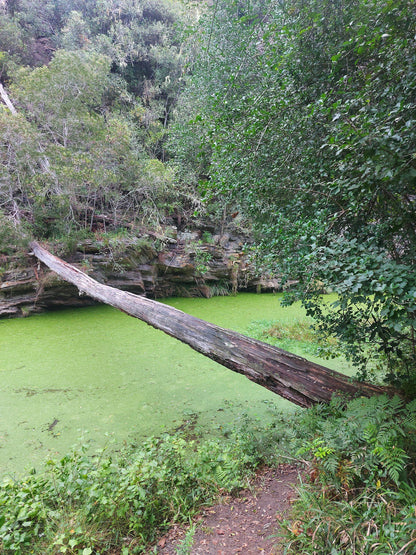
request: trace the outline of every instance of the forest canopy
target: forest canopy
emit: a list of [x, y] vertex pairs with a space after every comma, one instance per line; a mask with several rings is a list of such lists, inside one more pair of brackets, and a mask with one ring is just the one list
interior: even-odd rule
[[4, 222], [2, 248], [7, 250], [7, 228], [11, 236], [23, 231], [39, 238], [81, 235], [100, 228], [104, 231], [129, 228], [144, 221], [156, 225], [179, 206], [184, 210], [193, 210], [194, 200], [188, 190], [173, 186], [174, 167], [164, 164], [166, 155], [164, 146], [173, 106], [178, 95], [185, 61], [179, 40], [190, 16], [177, 1], [149, 0], [138, 2], [89, 1], [49, 2], [22, 0], [0, 5], [0, 77], [17, 112], [13, 114], [3, 104], [0, 110], [1, 141], [0, 146], [0, 218]]

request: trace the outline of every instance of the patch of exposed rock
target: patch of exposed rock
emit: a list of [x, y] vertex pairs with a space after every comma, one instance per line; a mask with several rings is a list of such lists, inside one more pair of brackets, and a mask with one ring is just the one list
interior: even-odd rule
[[[161, 298], [174, 296], [191, 297], [221, 295], [243, 291], [278, 291], [280, 281], [257, 276], [244, 253], [245, 238], [228, 233], [200, 237], [200, 232], [176, 232], [171, 230], [169, 236], [149, 232], [135, 239], [112, 239], [104, 238], [86, 241], [78, 245], [74, 253], [62, 257], [100, 282], [117, 288], [153, 298]], [[77, 289], [59, 278], [31, 257], [21, 258], [11, 256], [0, 259], [0, 318], [22, 316], [53, 309], [94, 304], [93, 300], [86, 296], [79, 296]]]

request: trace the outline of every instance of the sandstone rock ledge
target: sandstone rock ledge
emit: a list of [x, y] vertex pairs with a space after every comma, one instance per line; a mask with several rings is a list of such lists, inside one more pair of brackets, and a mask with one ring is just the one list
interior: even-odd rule
[[[279, 291], [279, 279], [264, 278], [255, 274], [248, 262], [243, 250], [245, 238], [230, 234], [212, 235], [209, 241], [203, 241], [198, 232], [178, 233], [166, 237], [150, 233], [139, 238], [115, 242], [101, 240], [84, 242], [78, 245], [74, 253], [64, 258], [102, 283], [152, 298], [162, 298], [174, 296], [190, 297], [224, 295], [241, 291]], [[29, 256], [24, 260], [13, 257], [3, 257], [0, 266], [0, 318], [17, 317], [59, 308], [83, 306], [95, 304], [91, 298], [79, 295], [75, 287], [60, 279]]]

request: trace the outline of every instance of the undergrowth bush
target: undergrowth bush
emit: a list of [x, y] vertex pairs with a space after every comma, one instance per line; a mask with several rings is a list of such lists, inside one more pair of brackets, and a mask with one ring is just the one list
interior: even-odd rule
[[112, 455], [103, 450], [92, 456], [87, 455], [88, 444], [82, 444], [60, 460], [49, 460], [43, 473], [31, 473], [21, 480], [7, 480], [0, 484], [0, 552], [6, 554], [38, 554], [99, 555], [114, 553], [125, 555], [146, 552], [173, 523], [188, 522], [203, 504], [212, 502], [219, 493], [237, 491], [248, 484], [248, 478], [259, 464], [299, 463], [305, 468], [289, 520], [284, 523], [284, 543], [287, 554], [306, 555], [416, 554], [416, 401], [407, 404], [398, 397], [379, 396], [368, 399], [360, 398], [349, 402], [337, 397], [328, 405], [322, 405], [290, 414], [273, 413], [275, 405], [269, 404], [274, 417], [271, 424], [240, 415], [238, 421], [224, 431], [225, 437], [197, 441], [190, 438], [186, 427], [174, 434], [151, 439], [125, 452]]
[[25, 232], [27, 231], [26, 226], [22, 224], [23, 225], [18, 226], [14, 224], [11, 218], [7, 217], [0, 208], [0, 263], [2, 255], [9, 255], [16, 254], [17, 251], [26, 251], [28, 239]]
[[188, 521], [201, 505], [213, 499], [221, 490], [230, 492], [247, 485], [247, 478], [260, 459], [251, 452], [248, 444], [237, 436], [226, 443], [219, 440], [210, 440], [199, 444], [178, 433], [150, 439], [132, 452], [114, 457], [101, 452], [94, 457], [87, 456], [87, 445], [81, 445], [60, 460], [49, 460], [43, 474], [31, 473], [21, 481], [7, 480], [0, 487], [0, 552], [6, 554], [55, 554], [59, 553], [88, 555], [108, 553], [117, 548], [124, 555], [141, 552], [173, 523]]
[[[305, 459], [309, 468], [309, 480], [301, 484], [298, 490], [299, 495], [292, 512], [291, 521], [286, 523], [287, 553], [309, 555], [374, 554], [409, 555], [416, 552], [416, 400], [406, 405], [399, 397], [380, 396], [367, 399], [361, 398], [351, 401], [345, 409], [343, 399], [336, 399], [328, 406], [320, 406], [304, 412], [296, 421], [296, 430], [292, 430], [292, 450]], [[287, 435], [282, 441], [287, 441]]]

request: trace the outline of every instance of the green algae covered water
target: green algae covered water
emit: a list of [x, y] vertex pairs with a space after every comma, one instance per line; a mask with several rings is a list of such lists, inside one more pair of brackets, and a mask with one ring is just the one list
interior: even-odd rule
[[[188, 419], [194, 418], [202, 432], [211, 433], [230, 425], [243, 413], [265, 419], [271, 402], [283, 411], [293, 410], [294, 406], [263, 388], [209, 360], [178, 341], [147, 325], [107, 306], [53, 312], [23, 319], [0, 321], [0, 476], [18, 474], [33, 467], [40, 469], [46, 457], [63, 455], [84, 436], [94, 448], [101, 448], [110, 442], [118, 446], [178, 428]], [[289, 322], [305, 318], [300, 306], [281, 308], [279, 295], [241, 294], [235, 297], [217, 297], [210, 299], [170, 299], [167, 303], [189, 313], [224, 327], [244, 332], [257, 320], [274, 320]], [[332, 361], [332, 367], [346, 373], [350, 371], [344, 361]], [[314, 358], [298, 349], [298, 354]]]

